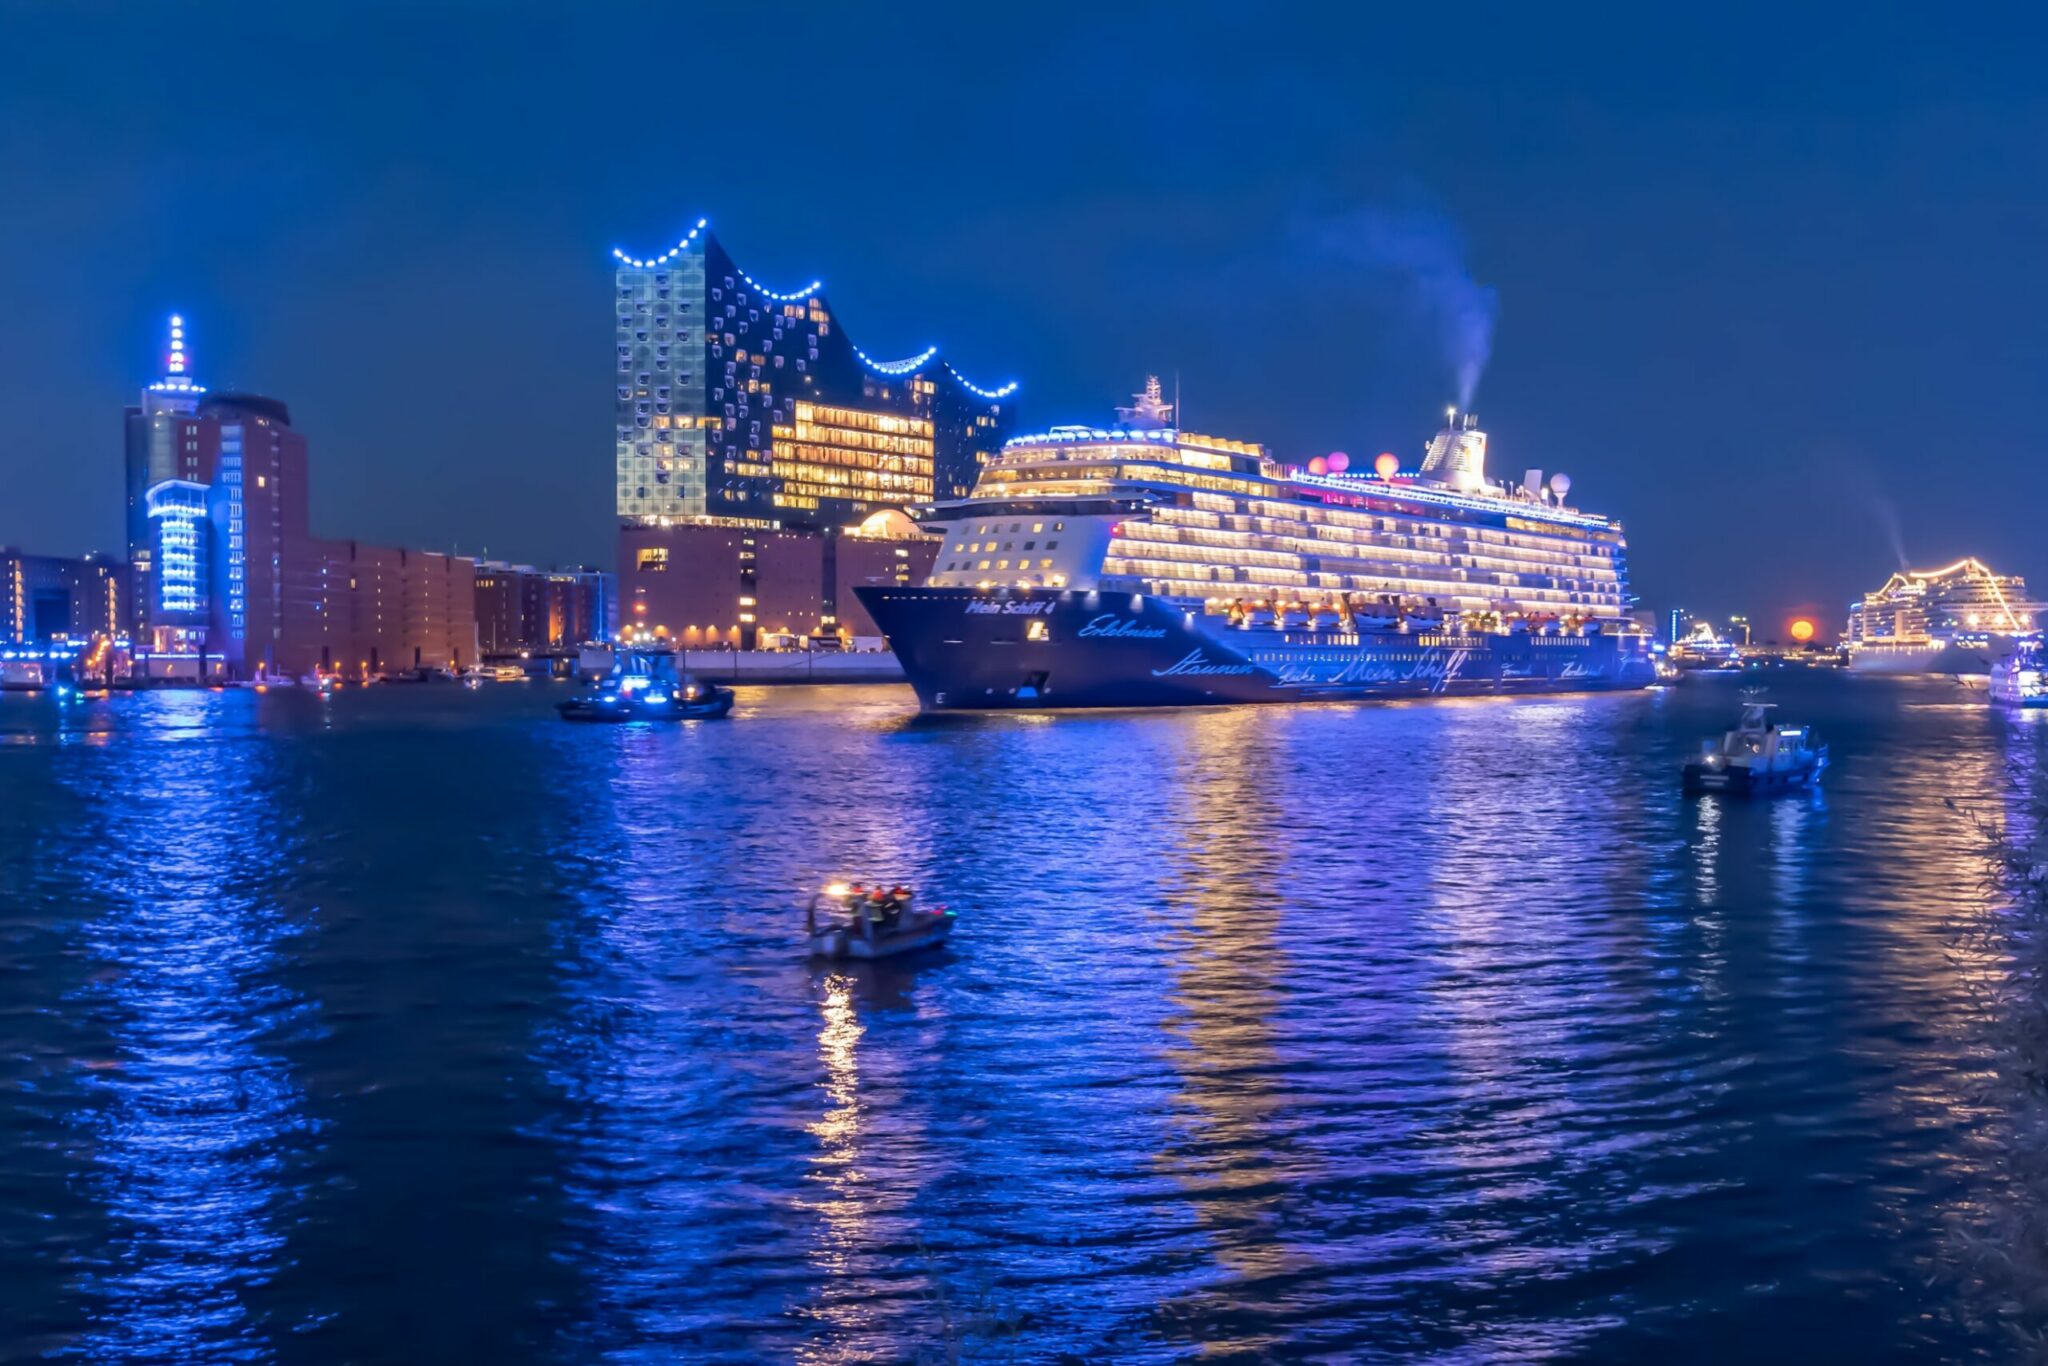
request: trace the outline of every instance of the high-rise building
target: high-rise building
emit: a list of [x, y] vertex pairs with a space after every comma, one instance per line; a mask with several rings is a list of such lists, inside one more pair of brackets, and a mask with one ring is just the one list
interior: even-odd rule
[[429, 552], [381, 548], [315, 538], [309, 528], [309, 449], [283, 402], [253, 394], [211, 394], [193, 379], [183, 319], [171, 318], [164, 373], [126, 413], [127, 534], [133, 586], [128, 626], [145, 671], [171, 675], [279, 676], [319, 669], [369, 673], [476, 661], [473, 561]]
[[141, 649], [156, 653], [206, 655], [234, 675], [278, 671], [286, 627], [287, 578], [307, 559], [307, 442], [292, 429], [288, 408], [276, 400], [249, 394], [211, 394], [192, 377], [182, 317], [171, 318], [164, 373], [126, 413], [127, 545], [135, 580], [130, 631]]
[[793, 292], [768, 289], [739, 268], [701, 220], [674, 248], [648, 259], [615, 252], [616, 490], [621, 525], [646, 527], [685, 522], [726, 522], [813, 529], [855, 524], [874, 511], [966, 491], [974, 469], [999, 450], [1012, 425], [1013, 383], [987, 390], [967, 382], [932, 348], [906, 361], [877, 362], [850, 342], [816, 280]]

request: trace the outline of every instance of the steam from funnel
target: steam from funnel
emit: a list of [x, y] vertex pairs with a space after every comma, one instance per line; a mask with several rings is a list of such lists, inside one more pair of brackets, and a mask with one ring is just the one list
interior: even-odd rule
[[1497, 291], [1476, 282], [1466, 264], [1463, 237], [1446, 217], [1429, 209], [1370, 207], [1318, 220], [1310, 227], [1310, 240], [1322, 254], [1366, 269], [1400, 288], [1406, 306], [1423, 317], [1435, 332], [1444, 358], [1456, 379], [1459, 409], [1470, 408], [1490, 354], [1498, 307]]
[[1896, 507], [1887, 497], [1873, 492], [1869, 495], [1874, 509], [1893, 549], [1899, 570], [1904, 573], [1910, 570], [1908, 556], [1904, 546], [1902, 526]]

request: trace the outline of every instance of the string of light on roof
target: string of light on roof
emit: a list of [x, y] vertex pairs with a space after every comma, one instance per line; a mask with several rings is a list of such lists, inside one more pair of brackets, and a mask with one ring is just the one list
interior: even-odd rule
[[614, 248], [612, 253], [617, 260], [636, 269], [646, 269], [659, 267], [686, 250], [689, 246], [708, 225], [708, 219], [700, 218], [688, 233], [673, 247], [659, 256], [648, 259], [631, 258], [620, 249]]
[[856, 345], [853, 349], [860, 360], [876, 372], [893, 376], [906, 374], [921, 368], [937, 354], [938, 348], [932, 345], [916, 356], [899, 361], [885, 362], [876, 361]]
[[996, 400], [1004, 398], [1015, 392], [1019, 387], [1019, 383], [1013, 380], [997, 389], [985, 389], [969, 381], [956, 369], [950, 363], [946, 363], [945, 368], [962, 387], [985, 399]]
[[744, 271], [736, 269], [740, 278], [766, 298], [776, 302], [793, 302], [806, 299], [822, 290], [822, 281], [815, 279], [807, 285], [796, 291], [780, 292], [770, 289], [754, 279]]

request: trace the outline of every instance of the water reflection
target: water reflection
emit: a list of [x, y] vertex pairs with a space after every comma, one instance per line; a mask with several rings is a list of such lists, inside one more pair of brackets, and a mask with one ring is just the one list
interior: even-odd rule
[[1215, 1351], [1255, 1351], [1271, 1343], [1246, 1314], [1262, 1297], [1261, 1280], [1285, 1274], [1300, 1258], [1288, 1248], [1280, 1198], [1287, 1187], [1276, 1170], [1293, 1168], [1286, 1127], [1275, 1123], [1282, 1067], [1271, 1023], [1279, 1004], [1275, 984], [1286, 976], [1282, 895], [1293, 833], [1278, 803], [1268, 719], [1243, 709], [1200, 714], [1182, 733], [1183, 748], [1168, 786], [1178, 796], [1165, 839], [1169, 951], [1175, 964], [1167, 1059], [1181, 1080], [1175, 1099], [1177, 1129], [1158, 1162], [1187, 1193], [1188, 1207], [1223, 1278], [1203, 1284], [1197, 1297], [1161, 1309], [1167, 1323], [1183, 1322]]
[[912, 1029], [887, 1050], [862, 1048], [866, 1016], [915, 1012], [915, 976], [883, 966], [819, 973], [800, 957], [802, 891], [830, 872], [874, 868], [922, 884], [929, 849], [899, 804], [916, 798], [914, 783], [895, 785], [887, 803], [794, 805], [758, 792], [759, 810], [725, 767], [765, 759], [798, 784], [858, 792], [865, 777], [839, 754], [800, 750], [768, 756], [725, 747], [731, 728], [605, 735], [605, 762], [570, 799], [578, 820], [564, 847], [575, 850], [576, 912], [560, 928], [566, 1013], [539, 1043], [551, 1079], [570, 1105], [552, 1135], [565, 1146], [580, 1252], [593, 1266], [591, 1314], [569, 1331], [572, 1354], [621, 1358], [742, 1349], [750, 1314], [806, 1323], [806, 1359], [868, 1359], [894, 1341], [888, 1331], [919, 1312], [928, 1288], [915, 1264], [919, 1235], [909, 1208], [931, 1165], [919, 1145], [920, 1077], [928, 1071], [936, 1040]]
[[307, 1127], [300, 1092], [275, 1049], [303, 1007], [276, 976], [291, 930], [266, 886], [293, 859], [292, 813], [276, 804], [265, 746], [221, 738], [222, 712], [237, 700], [204, 693], [169, 693], [142, 699], [147, 733], [127, 743], [117, 777], [101, 768], [77, 774], [93, 791], [97, 827], [86, 845], [105, 855], [95, 874], [101, 909], [80, 927], [82, 948], [100, 967], [79, 1005], [104, 1018], [111, 1055], [90, 1061], [97, 1102], [81, 1116], [92, 1131], [91, 1167], [84, 1175], [113, 1220], [114, 1232], [83, 1284], [95, 1304], [82, 1351], [98, 1361], [258, 1361], [271, 1353], [254, 1295], [280, 1268], [292, 1181], [291, 1143]]
[[[1927, 1265], [1940, 1215], [2002, 1198], [1971, 1071], [1984, 1065], [1971, 985], [1997, 958], [1954, 954], [1945, 928], [1985, 905], [1943, 799], [1965, 785], [1994, 792], [2000, 758], [2045, 733], [1980, 709], [1916, 706], [1911, 688], [1829, 678], [1780, 699], [1838, 747], [1821, 801], [1685, 801], [1675, 764], [1733, 710], [1709, 685], [1656, 696], [909, 723], [888, 689], [751, 696], [735, 724], [655, 730], [559, 727], [541, 690], [365, 690], [290, 723], [250, 720], [249, 698], [121, 698], [103, 744], [1, 746], [0, 872], [33, 868], [26, 912], [0, 897], [0, 931], [27, 1005], [0, 1019], [7, 1117], [64, 1116], [76, 1138], [7, 1164], [4, 1254], [33, 1245], [27, 1289], [84, 1326], [36, 1340], [114, 1359], [376, 1358], [397, 1331], [419, 1356], [583, 1361], [1498, 1357], [1875, 1359], [1995, 1353]], [[803, 889], [832, 872], [903, 879], [964, 912], [953, 954], [905, 969], [815, 967], [796, 955]], [[292, 934], [307, 881], [318, 883], [319, 934]], [[303, 1041], [301, 997], [322, 1002], [323, 1030]]]

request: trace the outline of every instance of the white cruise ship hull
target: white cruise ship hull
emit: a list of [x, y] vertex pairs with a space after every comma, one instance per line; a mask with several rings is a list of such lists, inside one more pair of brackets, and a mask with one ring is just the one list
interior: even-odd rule
[[1139, 707], [1636, 689], [1655, 681], [1644, 639], [1631, 635], [1475, 635], [1388, 632], [1348, 633], [1231, 628], [1219, 617], [1185, 609], [1173, 600], [1128, 592], [871, 586], [856, 589], [864, 607], [880, 625], [926, 710]]
[[1857, 673], [1890, 674], [1986, 675], [1991, 671], [1992, 660], [2002, 648], [2010, 649], [2010, 637], [1995, 637], [1984, 643], [1963, 644], [1948, 642], [1934, 642], [1923, 646], [1903, 647], [1853, 647], [1850, 654], [1849, 669]]

